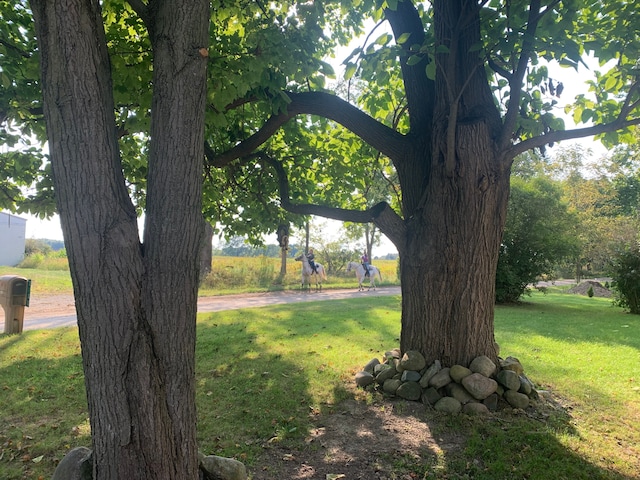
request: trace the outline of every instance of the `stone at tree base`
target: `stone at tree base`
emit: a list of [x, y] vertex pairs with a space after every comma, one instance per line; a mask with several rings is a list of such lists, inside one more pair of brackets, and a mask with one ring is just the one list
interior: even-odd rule
[[368, 362], [364, 367], [363, 370], [366, 372], [373, 374], [376, 366], [380, 364], [380, 361], [376, 358], [374, 358]]
[[383, 384], [383, 391], [389, 394], [395, 395], [402, 382], [398, 379], [387, 379]]
[[499, 396], [495, 393], [490, 395], [481, 402], [487, 407], [489, 411], [493, 412], [497, 411]]
[[51, 480], [92, 480], [93, 476], [93, 467], [92, 450], [85, 447], [76, 447], [67, 453], [60, 462], [53, 473]]
[[519, 375], [522, 375], [524, 373], [524, 369], [522, 365], [518, 359], [510, 356], [505, 359], [500, 361], [500, 365], [501, 369], [506, 370], [510, 370], [515, 372]]
[[470, 402], [478, 402], [464, 387], [457, 383], [453, 382], [445, 387], [448, 396], [455, 398], [461, 402], [464, 405]]
[[494, 374], [496, 370], [496, 366], [494, 362], [485, 355], [474, 358], [469, 366], [470, 370], [475, 373], [480, 373], [486, 377], [490, 377]]
[[426, 361], [424, 357], [420, 352], [411, 350], [406, 352], [402, 357], [400, 364], [403, 370], [407, 370], [418, 371], [422, 370], [426, 365]]
[[524, 409], [529, 406], [529, 397], [526, 395], [513, 390], [507, 390], [504, 394], [504, 398], [512, 407], [517, 408]]
[[502, 385], [508, 390], [513, 390], [518, 391], [521, 386], [521, 381], [519, 375], [515, 371], [509, 370], [501, 370], [496, 377], [497, 381]]
[[424, 390], [423, 391], [421, 398], [422, 403], [426, 405], [430, 405], [432, 406], [436, 404], [442, 397], [442, 396], [435, 388], [431, 387]]
[[429, 382], [432, 377], [442, 369], [441, 364], [439, 360], [435, 360], [433, 364], [426, 370], [419, 382], [422, 388], [426, 388], [429, 386]]
[[394, 377], [397, 373], [396, 369], [392, 366], [386, 366], [389, 368], [382, 369], [375, 378], [376, 382], [381, 385], [383, 385], [385, 381]]
[[455, 365], [450, 368], [450, 375], [453, 381], [459, 384], [463, 378], [473, 373], [470, 369], [460, 365]]
[[519, 390], [518, 391], [528, 396], [531, 395], [534, 390], [534, 386], [532, 382], [524, 375], [520, 375], [519, 380], [520, 378], [521, 385]]
[[418, 382], [421, 378], [421, 376], [419, 372], [411, 370], [406, 370], [402, 373], [401, 377], [401, 381], [406, 382]]
[[370, 373], [366, 371], [361, 371], [356, 374], [355, 377], [356, 384], [361, 387], [365, 387], [375, 382], [375, 377]]
[[450, 369], [448, 367], [440, 370], [431, 378], [429, 382], [429, 386], [438, 389], [443, 387], [451, 382], [452, 380], [449, 374]]
[[247, 480], [246, 466], [243, 463], [231, 458], [220, 457], [213, 455], [205, 456], [199, 455], [200, 464], [200, 468], [204, 470], [211, 475], [217, 480]]
[[486, 415], [490, 414], [490, 410], [482, 403], [475, 402], [471, 402], [463, 405], [462, 410], [463, 413], [471, 415]]
[[385, 352], [384, 357], [385, 355], [385, 359], [395, 358], [396, 359], [400, 359], [401, 357], [401, 352], [399, 348], [396, 348], [389, 351]]
[[480, 373], [474, 373], [462, 379], [462, 384], [467, 391], [475, 398], [478, 400], [483, 400], [492, 394], [496, 392], [498, 385], [496, 381], [487, 377]]
[[462, 409], [462, 405], [457, 399], [450, 397], [443, 397], [434, 405], [434, 409], [438, 411], [449, 413], [459, 413]]
[[417, 382], [410, 381], [401, 384], [396, 391], [396, 395], [407, 400], [415, 401], [419, 400], [421, 396], [422, 390], [420, 386]]

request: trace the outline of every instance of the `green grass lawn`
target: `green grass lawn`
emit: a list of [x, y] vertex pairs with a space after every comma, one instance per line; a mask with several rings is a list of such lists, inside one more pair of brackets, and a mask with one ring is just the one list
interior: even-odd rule
[[[501, 413], [486, 419], [460, 415], [444, 417], [426, 409], [423, 417], [434, 433], [452, 431], [464, 440], [464, 450], [421, 463], [411, 459], [398, 466], [398, 478], [485, 479], [640, 479], [640, 319], [612, 307], [609, 300], [554, 293], [534, 293], [523, 305], [496, 308], [496, 338], [503, 354], [519, 357], [529, 377], [544, 390], [553, 392], [553, 402], [541, 413]], [[293, 446], [302, 444], [309, 429], [309, 411], [326, 412], [343, 399], [353, 398], [352, 377], [367, 361], [398, 345], [400, 306], [399, 297], [374, 297], [349, 300], [285, 305], [198, 315], [197, 373], [198, 433], [201, 451], [239, 458], [251, 468], [259, 468], [264, 442], [279, 441]], [[0, 479], [50, 478], [58, 461], [72, 447], [90, 444], [79, 346], [76, 328], [60, 328], [0, 337]], [[360, 400], [367, 401], [367, 394], [358, 394]]]

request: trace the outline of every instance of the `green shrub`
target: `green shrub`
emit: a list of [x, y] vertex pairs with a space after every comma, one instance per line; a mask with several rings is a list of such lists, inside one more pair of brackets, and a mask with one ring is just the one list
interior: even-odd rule
[[640, 248], [637, 246], [625, 250], [614, 257], [611, 267], [611, 276], [613, 280], [612, 284], [614, 291], [614, 304], [626, 309], [633, 314], [640, 314]]
[[32, 269], [40, 268], [44, 260], [45, 256], [42, 253], [36, 252], [28, 255], [18, 264], [18, 268], [34, 268]]
[[591, 298], [595, 295], [594, 294], [593, 286], [590, 286], [587, 292], [588, 297]]

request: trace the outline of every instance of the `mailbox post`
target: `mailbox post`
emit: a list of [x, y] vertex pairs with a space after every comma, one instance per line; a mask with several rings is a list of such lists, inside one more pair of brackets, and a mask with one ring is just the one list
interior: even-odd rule
[[0, 276], [0, 303], [5, 313], [4, 333], [8, 334], [19, 333], [23, 331], [24, 314], [25, 306], [29, 305], [30, 290], [31, 280], [19, 276], [9, 275]]

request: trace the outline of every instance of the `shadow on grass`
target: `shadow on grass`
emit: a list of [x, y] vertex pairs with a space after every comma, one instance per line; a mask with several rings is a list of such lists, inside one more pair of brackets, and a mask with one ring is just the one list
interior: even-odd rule
[[569, 411], [558, 404], [525, 413], [502, 412], [490, 417], [471, 417], [464, 415], [442, 415], [418, 403], [384, 398], [377, 393], [364, 393], [353, 388], [353, 374], [372, 357], [381, 358], [384, 351], [397, 346], [399, 323], [399, 300], [375, 298], [298, 305], [294, 308], [278, 306], [254, 310], [242, 310], [225, 314], [223, 323], [217, 324], [215, 314], [199, 322], [199, 396], [212, 399], [207, 407], [199, 406], [201, 444], [209, 439], [212, 451], [241, 459], [247, 463], [252, 480], [268, 480], [276, 478], [423, 479], [439, 478], [508, 479], [628, 479], [635, 478], [594, 464], [571, 449], [568, 444], [582, 442]]
[[90, 444], [83, 374], [76, 329], [61, 328], [59, 329], [34, 331], [21, 334], [0, 337], [0, 405], [0, 479], [12, 479], [50, 478], [58, 463], [71, 446]]

